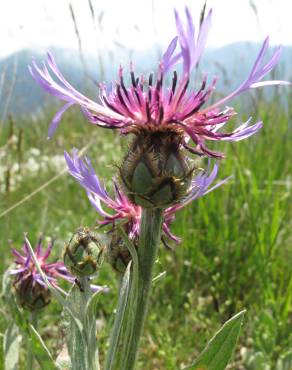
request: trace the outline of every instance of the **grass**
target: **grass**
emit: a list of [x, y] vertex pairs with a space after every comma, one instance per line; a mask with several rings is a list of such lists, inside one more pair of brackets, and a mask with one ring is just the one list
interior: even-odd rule
[[[161, 247], [155, 272], [167, 271], [166, 276], [154, 286], [149, 317], [142, 343], [139, 369], [178, 369], [192, 361], [223, 322], [245, 307], [247, 313], [237, 352], [230, 369], [265, 370], [281, 369], [278, 361], [292, 349], [292, 256], [291, 252], [292, 202], [292, 151], [291, 138], [292, 130], [290, 113], [279, 109], [276, 99], [273, 103], [257, 102], [254, 117], [260, 116], [265, 122], [263, 130], [256, 136], [240, 143], [218, 145], [228, 157], [220, 164], [219, 179], [233, 174], [233, 178], [225, 185], [181, 211], [172, 227], [173, 232], [183, 238], [182, 244], [170, 252]], [[83, 190], [65, 173], [28, 200], [0, 218], [2, 273], [12, 261], [7, 240], [12, 239], [15, 245], [20, 247], [24, 230], [28, 232], [33, 242], [41, 231], [46, 236], [57, 236], [55, 255], [60, 255], [64, 243], [78, 226], [85, 225], [93, 227], [96, 222], [96, 213], [91, 207]], [[45, 140], [48, 118], [34, 122], [17, 122], [14, 129], [16, 134], [19, 127], [23, 128], [22, 150], [18, 150], [14, 144], [8, 145], [4, 164], [18, 160], [24, 164], [28, 159], [28, 150], [32, 147], [40, 149], [37, 161], [44, 156], [61, 155], [64, 149], [69, 150], [74, 146], [80, 148], [89, 145], [88, 153], [98, 173], [105, 178], [109, 189], [111, 176], [117, 171], [113, 163], [118, 164], [126, 147], [124, 139], [109, 131], [90, 127], [76, 111], [71, 111], [51, 142]], [[1, 194], [0, 214], [51, 179], [56, 173], [53, 167], [30, 174], [23, 172], [15, 190]], [[109, 266], [105, 265], [98, 281], [111, 287], [110, 293], [102, 297], [98, 309], [98, 316], [103, 324], [99, 336], [103, 353], [107, 344], [108, 332], [117, 295], [117, 280]], [[42, 335], [50, 348], [57, 352], [55, 341], [59, 336], [60, 318], [60, 309], [54, 301], [45, 311], [41, 326]], [[1, 145], [5, 144], [9, 135], [9, 127], [5, 126], [1, 136]], [[3, 334], [6, 323], [2, 317], [1, 324]]]

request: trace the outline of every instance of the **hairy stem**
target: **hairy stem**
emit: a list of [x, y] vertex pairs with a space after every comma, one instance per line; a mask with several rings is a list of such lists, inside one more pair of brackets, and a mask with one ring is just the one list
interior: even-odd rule
[[129, 312], [133, 311], [130, 318], [132, 329], [127, 333], [130, 333], [129, 337], [124, 339], [126, 346], [126, 354], [123, 361], [122, 369], [126, 370], [130, 370], [134, 369], [140, 340], [147, 312], [149, 302], [152, 279], [153, 268], [156, 258], [161, 235], [162, 213], [162, 209], [143, 209], [140, 230], [140, 235], [138, 249], [138, 269], [139, 273], [138, 278], [138, 286], [137, 293], [132, 302], [133, 307], [129, 307]]
[[[34, 367], [34, 357], [33, 353], [32, 348], [31, 338], [27, 338], [27, 367], [26, 365], [27, 370], [32, 370]], [[37, 315], [36, 311], [31, 311], [29, 315], [29, 322], [37, 331]]]

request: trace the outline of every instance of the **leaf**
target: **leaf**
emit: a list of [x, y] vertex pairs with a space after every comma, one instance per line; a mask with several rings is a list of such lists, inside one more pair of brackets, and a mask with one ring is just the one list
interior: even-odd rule
[[67, 345], [65, 344], [64, 343], [63, 347], [58, 355], [56, 359], [56, 363], [59, 369], [64, 370], [71, 370], [71, 363], [70, 358], [68, 352]]
[[134, 333], [134, 320], [132, 319], [135, 315], [137, 307], [137, 301], [139, 285], [139, 264], [137, 252], [135, 247], [123, 228], [119, 227], [118, 229], [121, 236], [131, 255], [133, 263], [133, 270], [132, 272], [129, 290], [129, 297], [123, 321], [121, 332], [121, 337], [120, 341], [122, 346], [120, 352], [118, 361], [119, 365], [124, 363], [124, 362], [127, 357], [130, 350], [128, 343], [131, 339]]
[[191, 365], [184, 369], [185, 370], [189, 369], [196, 370], [224, 370], [226, 367], [234, 351], [239, 334], [242, 323], [243, 318], [245, 311], [241, 311], [226, 322], [210, 341], [197, 360]]
[[5, 364], [5, 370], [17, 370], [18, 368], [19, 354], [20, 349], [19, 336], [19, 331], [17, 326], [13, 321], [8, 327], [5, 332], [4, 338], [3, 345]]
[[106, 362], [105, 366], [105, 370], [109, 370], [114, 369], [114, 364], [115, 358], [117, 351], [119, 342], [119, 338], [126, 309], [127, 304], [129, 295], [130, 279], [131, 262], [129, 262], [123, 278], [120, 290], [118, 305], [115, 319], [113, 329], [111, 335], [110, 345], [107, 354]]
[[153, 285], [165, 278], [167, 273], [165, 272], [167, 271], [164, 271], [162, 272], [156, 276], [152, 279], [152, 283]]
[[291, 370], [292, 368], [292, 350], [289, 350], [289, 351], [282, 355], [281, 356], [277, 362], [276, 366], [276, 370]]
[[34, 327], [33, 325], [29, 325], [30, 334], [31, 346], [31, 347], [33, 354], [37, 360], [42, 369], [50, 370], [54, 370], [58, 369], [57, 365], [55, 363], [51, 354], [40, 335]]
[[92, 294], [92, 295], [88, 301], [86, 307], [86, 311], [87, 315], [90, 315], [94, 313], [96, 308], [97, 303], [100, 293], [102, 293], [103, 290], [99, 290]]
[[[64, 320], [63, 322], [65, 326], [66, 336], [66, 340], [69, 354], [73, 370], [82, 369], [88, 369], [88, 364], [87, 340], [83, 340], [81, 333], [75, 323], [76, 318], [81, 322], [85, 332], [84, 334], [86, 335], [85, 320], [85, 312], [86, 311], [82, 312], [82, 308], [85, 309], [81, 296], [80, 288], [75, 284], [71, 289], [67, 297], [67, 305], [72, 308], [76, 315], [74, 319], [64, 307]], [[87, 291], [83, 293], [87, 295]]]

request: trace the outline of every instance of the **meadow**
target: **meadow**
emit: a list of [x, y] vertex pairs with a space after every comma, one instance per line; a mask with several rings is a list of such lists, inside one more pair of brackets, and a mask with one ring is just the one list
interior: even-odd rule
[[[171, 230], [182, 238], [182, 243], [169, 251], [161, 245], [155, 274], [166, 273], [153, 287], [151, 302], [151, 309], [142, 342], [138, 369], [181, 369], [192, 361], [223, 322], [242, 309], [247, 309], [240, 338], [234, 358], [228, 369], [239, 370], [292, 370], [292, 364], [292, 190], [292, 113], [289, 106], [285, 110], [277, 93], [269, 101], [255, 96], [247, 102], [248, 111], [253, 113], [254, 120], [260, 117], [265, 122], [261, 132], [248, 140], [234, 145], [220, 143], [220, 149], [226, 153], [226, 159], [220, 163], [219, 179], [234, 175], [228, 183], [179, 212]], [[47, 142], [46, 135], [49, 121], [53, 114], [53, 107], [35, 121], [29, 119], [20, 121], [13, 119], [1, 126], [0, 149], [1, 184], [0, 193], [1, 275], [13, 262], [8, 239], [17, 247], [21, 247], [24, 232], [28, 232], [30, 240], [34, 243], [41, 232], [46, 237], [56, 237], [54, 256], [60, 258], [63, 246], [77, 227], [82, 226], [96, 227], [97, 215], [88, 200], [85, 193], [66, 172], [62, 158], [64, 149], [85, 148], [98, 174], [104, 178], [109, 190], [111, 178], [118, 170], [114, 164], [119, 164], [127, 146], [126, 141], [117, 133], [106, 130], [92, 128], [76, 109], [66, 113], [57, 135]], [[109, 328], [113, 320], [113, 310], [116, 304], [118, 283], [117, 277], [108, 264], [104, 264], [96, 283], [109, 285], [110, 290], [100, 298], [97, 313], [102, 356], [107, 345]], [[49, 348], [56, 354], [56, 343], [63, 342], [60, 316], [61, 308], [54, 300], [44, 311], [40, 326], [40, 331]], [[1, 341], [9, 318], [9, 309], [1, 303]], [[240, 113], [239, 118], [246, 119], [245, 113]]]

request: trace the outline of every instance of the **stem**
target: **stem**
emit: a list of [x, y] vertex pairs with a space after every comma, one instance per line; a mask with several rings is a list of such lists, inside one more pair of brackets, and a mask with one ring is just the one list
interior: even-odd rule
[[[138, 263], [139, 271], [137, 295], [134, 300], [133, 304], [134, 310], [133, 317], [131, 317], [132, 327], [130, 338], [125, 338], [127, 345], [127, 352], [122, 365], [124, 370], [133, 370], [135, 364], [141, 336], [147, 312], [150, 295], [153, 268], [156, 258], [161, 235], [162, 213], [162, 209], [143, 209], [140, 230], [140, 235], [138, 249]], [[130, 306], [128, 310], [132, 310]]]
[[95, 312], [89, 311], [88, 306], [92, 297], [92, 294], [88, 277], [80, 277], [78, 286], [77, 283], [73, 286], [67, 299], [68, 303], [75, 315], [75, 319], [81, 324], [82, 332], [78, 328], [75, 322], [71, 316], [68, 316], [67, 343], [71, 364], [72, 370], [98, 370], [100, 369], [99, 365], [96, 336], [96, 321]]
[[[27, 367], [26, 365], [27, 370], [32, 370], [34, 366], [34, 357], [32, 349], [31, 338], [27, 338]], [[29, 314], [29, 322], [37, 331], [37, 315], [36, 311], [31, 311]]]
[[95, 315], [92, 316], [87, 312], [85, 310], [91, 298], [92, 294], [90, 283], [88, 277], [81, 277], [80, 281], [83, 291], [79, 291], [80, 297], [80, 308], [79, 312], [80, 314], [80, 318], [84, 326], [87, 346], [85, 349], [87, 354], [87, 362], [89, 370], [99, 370], [99, 363], [97, 346], [96, 339], [96, 319]]

